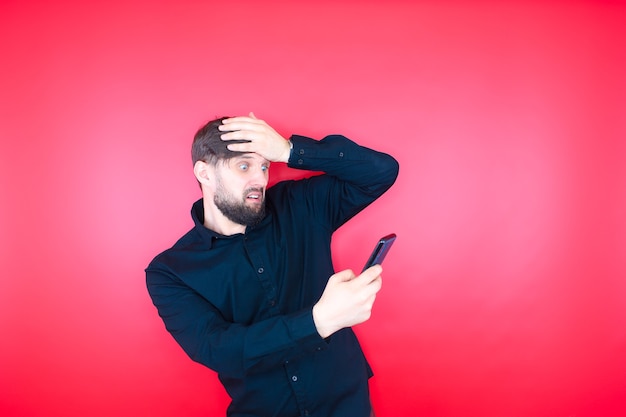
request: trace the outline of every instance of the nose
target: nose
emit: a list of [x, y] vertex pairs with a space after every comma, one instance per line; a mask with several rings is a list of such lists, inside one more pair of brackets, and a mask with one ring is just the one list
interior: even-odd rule
[[252, 177], [250, 180], [251, 184], [255, 186], [259, 186], [265, 188], [268, 182], [268, 171], [262, 167], [258, 167], [254, 169]]

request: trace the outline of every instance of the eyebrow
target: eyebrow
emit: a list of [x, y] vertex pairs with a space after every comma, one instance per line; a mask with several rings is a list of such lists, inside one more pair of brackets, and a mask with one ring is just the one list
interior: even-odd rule
[[[244, 153], [244, 154], [231, 158], [234, 160], [248, 160], [255, 159], [255, 157], [253, 155], [253, 153]], [[266, 163], [269, 164], [272, 163], [268, 160], [264, 158], [262, 158], [262, 163]]]

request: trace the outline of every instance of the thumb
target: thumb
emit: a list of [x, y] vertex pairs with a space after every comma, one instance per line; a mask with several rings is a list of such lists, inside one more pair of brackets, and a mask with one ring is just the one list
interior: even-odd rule
[[254, 119], [257, 119], [253, 112], [250, 112], [249, 114], [249, 118], [250, 117]]
[[333, 275], [329, 280], [330, 282], [331, 280], [336, 283], [345, 282], [352, 280], [355, 276], [355, 275], [352, 270], [348, 269], [339, 272]]

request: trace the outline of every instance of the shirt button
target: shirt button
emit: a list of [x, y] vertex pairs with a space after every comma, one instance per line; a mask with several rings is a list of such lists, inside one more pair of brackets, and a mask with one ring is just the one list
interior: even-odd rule
[[276, 302], [276, 300], [272, 299], [274, 300], [270, 300], [270, 306], [275, 306]]
[[342, 153], [341, 151], [339, 154], [339, 157], [343, 157], [344, 155], [343, 151]]
[[292, 376], [292, 380], [293, 382], [297, 382], [298, 378], [297, 376]]
[[302, 155], [306, 152], [305, 151], [304, 149], [300, 149], [299, 154]]
[[302, 165], [303, 164], [303, 160], [301, 159], [299, 159], [298, 162], [299, 165]]
[[263, 267], [259, 267], [261, 268], [258, 268], [257, 272], [260, 274], [262, 274], [264, 272], [264, 268]]

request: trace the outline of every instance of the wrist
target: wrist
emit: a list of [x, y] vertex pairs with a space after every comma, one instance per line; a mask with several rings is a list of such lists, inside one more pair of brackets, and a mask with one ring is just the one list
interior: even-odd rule
[[323, 318], [323, 312], [320, 312], [320, 307], [318, 303], [313, 306], [312, 313], [313, 321], [319, 335], [324, 339], [325, 339], [332, 335], [336, 330], [334, 330], [329, 326], [325, 324], [325, 320]]
[[293, 149], [293, 143], [290, 141], [292, 140], [287, 140], [286, 143], [285, 149], [283, 153], [283, 157], [281, 159], [282, 162], [288, 163], [291, 153]]

